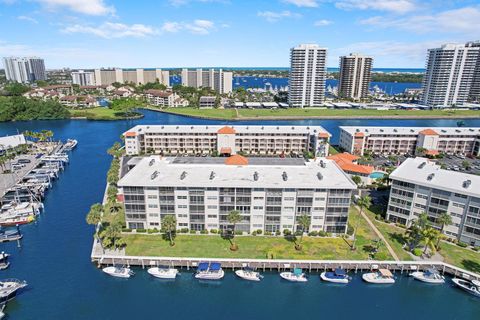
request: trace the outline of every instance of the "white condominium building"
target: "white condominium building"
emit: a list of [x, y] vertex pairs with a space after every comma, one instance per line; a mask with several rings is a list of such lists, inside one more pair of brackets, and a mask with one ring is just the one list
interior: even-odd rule
[[93, 71], [77, 70], [79, 71], [74, 71], [71, 73], [72, 79], [72, 83], [75, 84], [82, 86], [91, 86], [95, 85], [95, 75], [94, 71]]
[[166, 86], [170, 86], [169, 72], [161, 69], [126, 69], [117, 68], [113, 69], [94, 69], [95, 79], [95, 85], [110, 85], [115, 82], [122, 83], [132, 83], [137, 84], [153, 83], [158, 82]]
[[291, 49], [290, 60], [291, 64], [289, 78], [288, 102], [290, 106], [295, 107], [322, 106], [325, 98], [326, 68], [326, 60], [327, 48], [322, 48], [315, 44], [302, 44]]
[[199, 125], [138, 125], [124, 133], [126, 154], [130, 155], [150, 153], [169, 155], [187, 154], [192, 155], [207, 155], [211, 154], [232, 155], [239, 153], [247, 155], [266, 155], [276, 156], [301, 155], [306, 152], [310, 152], [315, 156], [323, 157], [328, 155], [330, 134], [319, 126], [251, 126], [245, 125], [237, 126]]
[[408, 225], [422, 213], [426, 212], [434, 226], [440, 229], [441, 225], [437, 220], [440, 214], [446, 212], [451, 215], [453, 224], [445, 226], [445, 234], [471, 245], [480, 246], [480, 176], [446, 170], [424, 158], [417, 157], [408, 159], [389, 175], [392, 183], [386, 219]]
[[376, 154], [424, 154], [434, 156], [440, 153], [470, 155], [478, 156], [480, 148], [480, 128], [474, 127], [469, 128], [465, 127], [436, 127], [432, 128], [422, 127], [364, 127], [340, 126], [340, 133], [339, 146], [346, 151], [356, 155], [363, 155], [366, 151]]
[[295, 158], [248, 158], [238, 155], [227, 158], [165, 158], [154, 156], [142, 158], [133, 168], [121, 178], [118, 184], [120, 194], [119, 198], [124, 200], [127, 227], [132, 229], [141, 228], [161, 228], [161, 219], [168, 215], [175, 215], [178, 229], [185, 228], [198, 231], [206, 229], [224, 230], [233, 226], [228, 223], [227, 216], [233, 209], [240, 212], [242, 219], [236, 226], [236, 230], [247, 232], [258, 230], [269, 232], [288, 230], [298, 230], [298, 216], [308, 215], [312, 220], [308, 231], [324, 231], [339, 234], [346, 233], [351, 195], [356, 186], [333, 161], [322, 159], [311, 161]]
[[450, 106], [458, 104], [462, 104], [470, 100], [478, 100], [480, 75], [479, 57], [480, 53], [480, 41], [463, 44], [446, 44], [439, 48], [429, 49], [426, 65], [426, 71], [423, 82], [423, 103], [430, 106]]
[[206, 88], [210, 88], [221, 94], [227, 94], [232, 92], [233, 74], [232, 72], [226, 72], [221, 69], [211, 69], [207, 70], [197, 69], [192, 70], [186, 69], [182, 69], [181, 78], [182, 76], [182, 85], [185, 86], [197, 88], [203, 87]]
[[355, 53], [353, 53], [348, 56], [344, 56], [340, 57], [339, 87], [338, 91], [339, 97], [346, 98], [357, 100], [367, 97], [371, 78], [371, 73], [373, 58]]
[[44, 61], [43, 59], [36, 57], [6, 57], [2, 59], [5, 70], [7, 80], [22, 83], [32, 83], [39, 80], [46, 80], [46, 75]]

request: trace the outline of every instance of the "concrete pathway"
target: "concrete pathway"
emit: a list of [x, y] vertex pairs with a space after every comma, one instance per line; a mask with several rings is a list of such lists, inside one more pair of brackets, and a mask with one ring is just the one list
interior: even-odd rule
[[392, 248], [389, 243], [383, 235], [376, 227], [366, 214], [363, 211], [362, 213], [360, 209], [356, 204], [355, 207], [358, 211], [359, 213], [361, 212], [362, 217], [366, 220], [369, 225], [374, 231], [379, 238], [384, 242], [387, 248], [387, 249], [394, 259], [396, 261], [400, 261], [400, 260]]

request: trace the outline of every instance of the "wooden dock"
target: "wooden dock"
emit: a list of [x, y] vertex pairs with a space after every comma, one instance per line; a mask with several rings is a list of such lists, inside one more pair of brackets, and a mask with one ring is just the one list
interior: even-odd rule
[[168, 266], [187, 269], [195, 269], [199, 262], [221, 262], [222, 268], [235, 270], [247, 266], [265, 271], [279, 271], [289, 270], [293, 268], [301, 268], [308, 272], [321, 272], [337, 268], [342, 268], [355, 273], [383, 268], [400, 273], [425, 270], [434, 268], [441, 273], [472, 280], [480, 280], [480, 275], [452, 265], [443, 262], [431, 261], [387, 261], [365, 260], [290, 260], [268, 259], [245, 259], [203, 258], [158, 257], [138, 256], [104, 255], [98, 255], [92, 254], [92, 262], [97, 263], [99, 267], [106, 265], [120, 264], [145, 268], [156, 266]]

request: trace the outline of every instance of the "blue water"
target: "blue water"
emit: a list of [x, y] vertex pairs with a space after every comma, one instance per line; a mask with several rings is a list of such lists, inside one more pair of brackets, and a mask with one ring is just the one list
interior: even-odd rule
[[[258, 70], [273, 71], [271, 70], [287, 71], [291, 68], [288, 67], [184, 67], [190, 69], [195, 69], [200, 68], [205, 69], [209, 69], [213, 68], [213, 69], [236, 70]], [[421, 73], [425, 72], [425, 68], [372, 68], [372, 72], [396, 73]], [[339, 72], [339, 67], [327, 67], [327, 72]], [[165, 70], [178, 70], [178, 68], [162, 68]], [[135, 70], [136, 68], [131, 69]]]
[[[136, 124], [211, 124], [228, 122], [196, 119], [145, 111], [145, 118], [137, 120], [109, 122], [78, 120], [45, 121], [0, 123], [0, 135], [17, 133], [17, 131], [51, 129], [59, 139], [76, 138], [80, 143], [71, 156], [71, 162], [48, 193], [45, 202], [45, 212], [36, 223], [22, 228], [25, 235], [21, 248], [17, 248], [16, 243], [0, 244], [1, 248], [12, 255], [10, 269], [1, 272], [0, 278], [14, 277], [28, 281], [29, 285], [6, 309], [11, 319], [135, 319], [143, 318], [182, 319], [319, 319], [390, 319], [477, 319], [480, 312], [480, 300], [469, 296], [449, 284], [442, 286], [429, 286], [401, 276], [394, 286], [379, 287], [363, 284], [358, 274], [351, 285], [345, 287], [322, 284], [315, 274], [307, 284], [295, 284], [282, 282], [276, 273], [269, 273], [261, 283], [246, 283], [235, 278], [229, 271], [224, 280], [216, 284], [198, 283], [186, 270], [175, 283], [165, 283], [147, 276], [145, 271], [138, 269], [132, 279], [124, 280], [108, 277], [90, 263], [93, 228], [85, 224], [85, 215], [90, 205], [101, 200], [110, 158], [104, 151], [126, 130]], [[322, 125], [334, 135], [333, 142], [338, 140], [338, 125], [439, 126], [455, 126], [457, 120], [310, 120], [306, 121], [249, 121], [245, 124], [287, 124]], [[465, 119], [465, 126], [480, 126], [480, 120]]]
[[385, 174], [381, 172], [372, 172], [374, 173], [370, 174], [370, 178], [374, 179], [378, 179], [384, 177]]

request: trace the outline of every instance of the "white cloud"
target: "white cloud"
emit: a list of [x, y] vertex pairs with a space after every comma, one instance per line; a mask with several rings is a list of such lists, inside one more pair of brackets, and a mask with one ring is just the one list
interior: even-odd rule
[[206, 35], [212, 31], [216, 29], [214, 21], [198, 19], [191, 22], [166, 22], [161, 26], [161, 31], [167, 33], [173, 33], [181, 31], [187, 31], [193, 34]]
[[350, 10], [354, 9], [367, 10], [374, 10], [391, 12], [401, 14], [414, 11], [417, 7], [415, 0], [342, 0], [335, 3], [335, 6], [340, 9]]
[[161, 28], [161, 30], [162, 32], [173, 33], [180, 31], [182, 28], [181, 24], [177, 22], [165, 22]]
[[115, 13], [115, 8], [106, 4], [104, 0], [32, 0], [39, 3], [49, 9], [53, 10], [61, 8], [66, 8], [72, 11], [88, 15], [106, 15]]
[[323, 20], [318, 20], [314, 22], [314, 26], [320, 27], [325, 26], [331, 25], [333, 22], [331, 20], [321, 19]]
[[188, 4], [192, 2], [211, 3], [229, 3], [229, 1], [227, 0], [169, 0], [170, 5], [175, 6], [182, 6]]
[[297, 13], [293, 13], [289, 11], [276, 12], [268, 11], [262, 11], [264, 12], [259, 12], [258, 11], [257, 16], [265, 18], [268, 22], [275, 22], [280, 20], [284, 18], [297, 18], [301, 17], [301, 15]]
[[61, 32], [66, 33], [77, 33], [90, 34], [107, 39], [131, 37], [141, 38], [158, 34], [158, 31], [153, 28], [153, 27], [141, 24], [136, 24], [128, 25], [120, 23], [115, 23], [107, 22], [98, 26], [84, 25], [78, 24], [69, 26], [62, 29]]
[[318, 7], [318, 4], [316, 0], [284, 0], [285, 3], [287, 3], [295, 5], [299, 7]]
[[466, 7], [464, 8], [450, 10], [431, 15], [416, 15], [400, 19], [390, 19], [378, 16], [360, 21], [361, 24], [374, 26], [377, 27], [392, 27], [406, 30], [418, 33], [438, 32], [453, 33], [468, 34], [473, 36], [478, 35], [480, 16], [480, 7]]
[[22, 15], [20, 16], [18, 16], [17, 19], [20, 20], [28, 21], [35, 24], [38, 24], [38, 21], [35, 19], [31, 17]]

